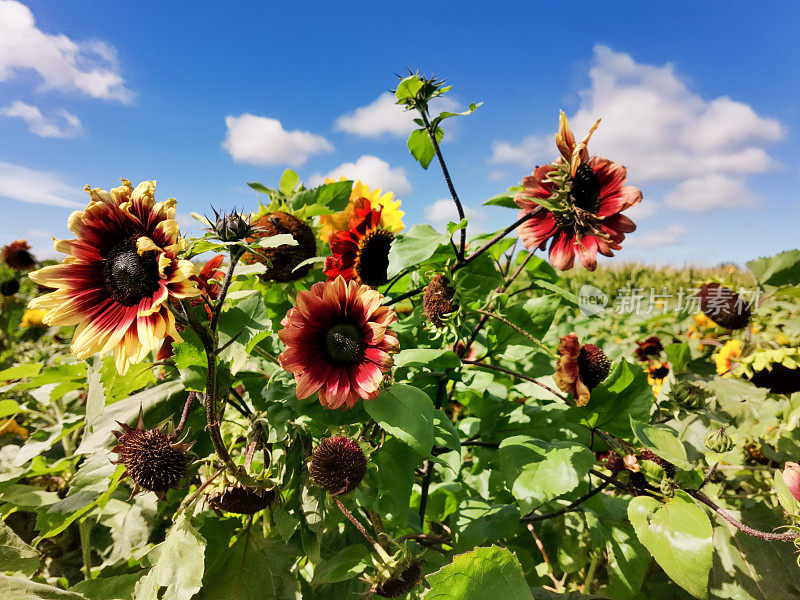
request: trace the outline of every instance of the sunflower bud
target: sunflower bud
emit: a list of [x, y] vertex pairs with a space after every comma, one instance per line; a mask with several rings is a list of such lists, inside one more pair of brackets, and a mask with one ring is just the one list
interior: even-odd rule
[[227, 487], [221, 491], [208, 496], [207, 502], [212, 508], [226, 512], [247, 515], [252, 515], [271, 506], [276, 497], [275, 489], [251, 488], [235, 484]]
[[173, 436], [167, 434], [159, 428], [145, 429], [141, 412], [135, 429], [123, 423], [118, 422], [123, 431], [112, 431], [120, 443], [112, 449], [119, 457], [115, 464], [125, 464], [126, 470], [123, 476], [130, 476], [134, 483], [131, 497], [141, 490], [153, 491], [160, 499], [164, 499], [167, 491], [171, 488], [177, 487], [181, 478], [185, 475], [189, 460], [186, 455], [192, 443], [173, 442]]
[[373, 593], [379, 596], [387, 598], [396, 598], [404, 596], [410, 592], [418, 586], [422, 579], [422, 562], [416, 559], [406, 566], [401, 568], [396, 571], [386, 580], [375, 587]]
[[738, 294], [718, 283], [709, 283], [702, 285], [697, 295], [702, 312], [715, 323], [727, 329], [743, 329], [750, 320], [751, 310]]
[[660, 490], [662, 494], [668, 497], [673, 497], [678, 486], [676, 482], [670, 477], [664, 477], [660, 483]]
[[281, 234], [291, 234], [297, 243], [296, 245], [284, 245], [272, 248], [264, 248], [260, 250], [260, 254], [246, 252], [241, 259], [248, 264], [261, 263], [266, 264], [265, 257], [270, 261], [263, 275], [264, 279], [283, 282], [287, 282], [300, 279], [306, 275], [310, 269], [310, 265], [306, 265], [296, 270], [295, 269], [299, 264], [315, 256], [317, 252], [315, 239], [313, 231], [307, 223], [293, 215], [281, 211], [277, 211], [260, 216], [253, 224], [257, 228], [247, 238], [247, 242], [254, 243], [263, 238]]
[[800, 501], [800, 464], [793, 462], [786, 462], [782, 475], [784, 481], [792, 495], [796, 500]]
[[353, 490], [359, 485], [366, 473], [367, 459], [359, 445], [354, 441], [346, 437], [340, 436], [334, 436], [320, 443], [313, 453], [309, 467], [310, 474], [315, 483], [321, 486], [330, 494], [334, 496], [345, 494]]
[[0, 295], [7, 297], [12, 296], [18, 292], [20, 288], [20, 283], [18, 279], [14, 278], [0, 282]]
[[439, 327], [443, 325], [442, 318], [447, 316], [457, 309], [453, 301], [455, 290], [449, 285], [449, 281], [446, 276], [440, 274], [435, 276], [425, 289], [423, 297], [423, 306], [425, 314], [428, 319], [434, 326]]
[[213, 231], [219, 239], [225, 242], [232, 242], [242, 240], [250, 234], [252, 229], [249, 218], [234, 210], [229, 213], [219, 213], [213, 209], [215, 216], [215, 221], [212, 226]]
[[735, 447], [735, 442], [727, 433], [724, 427], [720, 427], [718, 430], [710, 431], [704, 436], [704, 443], [707, 449], [714, 452], [721, 453], [728, 452]]
[[680, 380], [673, 385], [670, 389], [669, 396], [672, 401], [681, 406], [688, 408], [697, 408], [705, 404], [706, 400], [713, 394], [699, 383], [686, 380]]
[[581, 348], [577, 360], [579, 373], [582, 381], [590, 391], [593, 389], [608, 377], [611, 365], [610, 361], [601, 348], [593, 344], [584, 344]]

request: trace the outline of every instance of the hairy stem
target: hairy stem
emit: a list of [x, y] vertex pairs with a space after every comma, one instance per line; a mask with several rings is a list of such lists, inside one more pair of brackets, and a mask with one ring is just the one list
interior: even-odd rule
[[346, 507], [342, 504], [337, 495], [333, 495], [332, 497], [341, 511], [351, 522], [367, 540], [373, 547], [378, 554], [385, 563], [389, 563], [391, 558], [384, 548], [372, 537], [366, 529]]
[[474, 365], [476, 367], [503, 373], [531, 382], [548, 391], [569, 405], [573, 405], [572, 404], [567, 397], [548, 386], [529, 376], [506, 368], [477, 361], [464, 359], [462, 358], [463, 363]]
[[85, 578], [87, 580], [91, 580], [91, 551], [92, 547], [91, 542], [91, 532], [92, 524], [88, 518], [79, 522], [79, 531]]

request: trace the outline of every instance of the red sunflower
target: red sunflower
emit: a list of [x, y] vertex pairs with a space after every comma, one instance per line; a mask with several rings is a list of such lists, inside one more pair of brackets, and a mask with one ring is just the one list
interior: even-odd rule
[[549, 261], [559, 270], [567, 270], [573, 267], [576, 258], [589, 270], [596, 269], [598, 252], [606, 256], [613, 256], [613, 250], [619, 250], [626, 234], [634, 231], [636, 227], [632, 220], [619, 213], [642, 201], [642, 193], [638, 188], [624, 185], [626, 178], [626, 168], [602, 157], [588, 157], [587, 143], [597, 123], [582, 142], [576, 145], [563, 112], [559, 133], [555, 138], [563, 156], [554, 163], [537, 167], [531, 175], [523, 178], [523, 190], [517, 193], [514, 199], [520, 210], [519, 216], [533, 215], [516, 230], [526, 247], [544, 249], [550, 239]]
[[352, 214], [348, 222], [348, 229], [337, 231], [331, 234], [329, 240], [332, 255], [326, 258], [324, 272], [330, 282], [341, 276], [347, 281], [354, 281], [374, 288], [387, 283], [388, 255], [391, 244], [394, 239], [394, 232], [381, 226], [381, 213], [384, 206], [378, 205], [374, 209], [369, 199], [361, 197], [355, 201]]
[[77, 239], [55, 241], [55, 249], [69, 255], [62, 264], [45, 267], [30, 274], [32, 281], [56, 290], [31, 301], [30, 308], [49, 309], [43, 320], [48, 325], [77, 325], [71, 348], [80, 361], [93, 354], [113, 351], [117, 370], [123, 375], [131, 365], [141, 361], [151, 352], [158, 350], [166, 336], [181, 342], [169, 305], [171, 298], [195, 297], [200, 293], [193, 280], [195, 269], [190, 261], [176, 258], [185, 247], [175, 220], [176, 204], [174, 199], [156, 203], [154, 199], [155, 182], [142, 182], [134, 189], [129, 181], [123, 179], [123, 186], [108, 191], [86, 187], [91, 199], [86, 209], [72, 213], [67, 224]]
[[283, 320], [279, 336], [288, 348], [279, 357], [281, 366], [295, 375], [297, 397], [303, 399], [318, 391], [319, 401], [328, 408], [354, 407], [360, 399], [371, 400], [378, 396], [382, 380], [393, 364], [392, 354], [399, 349], [398, 337], [389, 327], [398, 320], [393, 308], [381, 305], [384, 296], [364, 285], [359, 286], [355, 281], [347, 282], [340, 276], [331, 282], [320, 282], [313, 285], [310, 290], [298, 292], [296, 307], [290, 309]]

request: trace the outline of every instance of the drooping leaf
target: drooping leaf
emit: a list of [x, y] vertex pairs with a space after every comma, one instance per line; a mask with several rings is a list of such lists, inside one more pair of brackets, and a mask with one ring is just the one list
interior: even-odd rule
[[13, 530], [0, 519], [0, 570], [8, 572], [19, 572], [27, 576], [33, 575], [39, 568], [39, 553], [32, 547], [27, 544], [15, 534]]
[[411, 447], [421, 456], [428, 456], [433, 445], [434, 437], [433, 403], [428, 395], [419, 389], [405, 384], [396, 384], [382, 390], [379, 398], [364, 403], [364, 407], [368, 414], [385, 430]]
[[61, 589], [44, 584], [35, 582], [22, 578], [0, 575], [0, 598], [11, 600], [92, 600], [87, 597], [78, 593]]

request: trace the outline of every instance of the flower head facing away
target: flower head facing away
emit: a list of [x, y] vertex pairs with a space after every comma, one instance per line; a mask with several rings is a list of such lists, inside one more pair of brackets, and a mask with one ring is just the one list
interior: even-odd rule
[[278, 335], [288, 348], [279, 357], [281, 366], [295, 375], [297, 397], [303, 399], [317, 391], [321, 403], [328, 408], [353, 407], [360, 400], [371, 400], [378, 396], [382, 380], [393, 364], [392, 354], [399, 349], [398, 337], [389, 327], [398, 320], [396, 314], [390, 307], [382, 306], [383, 296], [365, 285], [360, 286], [354, 281], [347, 282], [340, 276], [333, 281], [316, 283], [307, 291], [300, 291], [297, 296], [297, 305], [289, 310], [282, 322], [283, 328]]
[[573, 394], [574, 400], [577, 406], [584, 406], [589, 402], [591, 390], [607, 378], [610, 372], [611, 363], [603, 351], [597, 346], [593, 344], [581, 345], [575, 332], [565, 336], [561, 336], [558, 348], [559, 356], [554, 377], [555, 382], [562, 391]]
[[751, 316], [751, 309], [741, 297], [730, 289], [714, 282], [701, 285], [697, 294], [702, 312], [714, 323], [728, 329], [743, 329], [748, 323]]
[[0, 251], [0, 259], [12, 269], [26, 271], [35, 269], [37, 264], [36, 260], [30, 252], [30, 245], [24, 240], [17, 240], [3, 247]]
[[263, 275], [264, 279], [282, 282], [287, 282], [301, 279], [310, 271], [310, 265], [305, 265], [297, 270], [298, 265], [317, 254], [316, 242], [312, 229], [306, 222], [291, 214], [280, 211], [276, 211], [259, 216], [254, 222], [257, 229], [246, 239], [252, 243], [264, 238], [282, 234], [291, 234], [297, 243], [293, 245], [283, 245], [271, 248], [264, 248], [260, 250], [261, 255], [247, 251], [241, 259], [248, 264], [261, 263], [266, 264], [265, 257], [270, 261]]
[[113, 351], [117, 370], [123, 375], [131, 365], [141, 361], [151, 352], [158, 350], [166, 337], [181, 341], [169, 305], [171, 299], [194, 297], [200, 294], [193, 280], [196, 270], [190, 261], [177, 258], [185, 246], [175, 221], [176, 201], [172, 199], [156, 203], [154, 199], [155, 182], [142, 182], [134, 189], [126, 179], [122, 186], [108, 191], [86, 187], [91, 199], [86, 209], [72, 213], [67, 224], [77, 239], [55, 241], [55, 249], [69, 255], [62, 264], [45, 267], [30, 274], [32, 281], [56, 290], [31, 301], [30, 308], [48, 310], [43, 320], [46, 325], [78, 325], [70, 348], [80, 361], [93, 354]]
[[523, 178], [523, 190], [517, 193], [514, 199], [520, 210], [520, 217], [531, 215], [517, 230], [526, 247], [544, 249], [550, 241], [549, 259], [553, 266], [563, 271], [572, 268], [577, 258], [588, 271], [597, 267], [597, 253], [613, 257], [613, 250], [619, 250], [626, 234], [636, 230], [635, 223], [620, 213], [642, 201], [642, 193], [638, 188], [624, 185], [627, 176], [625, 167], [598, 156], [589, 158], [587, 144], [594, 127], [580, 144], [576, 143], [562, 112], [560, 131], [556, 138], [562, 157], [554, 163], [537, 167], [531, 175]]
[[456, 310], [457, 306], [454, 300], [455, 290], [446, 276], [439, 274], [434, 277], [426, 287], [423, 296], [423, 306], [425, 315], [432, 324], [437, 327], [441, 327], [443, 323], [442, 319], [445, 318]]
[[326, 258], [324, 272], [330, 282], [341, 276], [347, 281], [354, 281], [375, 288], [388, 282], [389, 251], [395, 235], [392, 231], [382, 226], [382, 206], [375, 207], [365, 198], [361, 198], [356, 201], [346, 229], [334, 232], [329, 239], [332, 255]]

